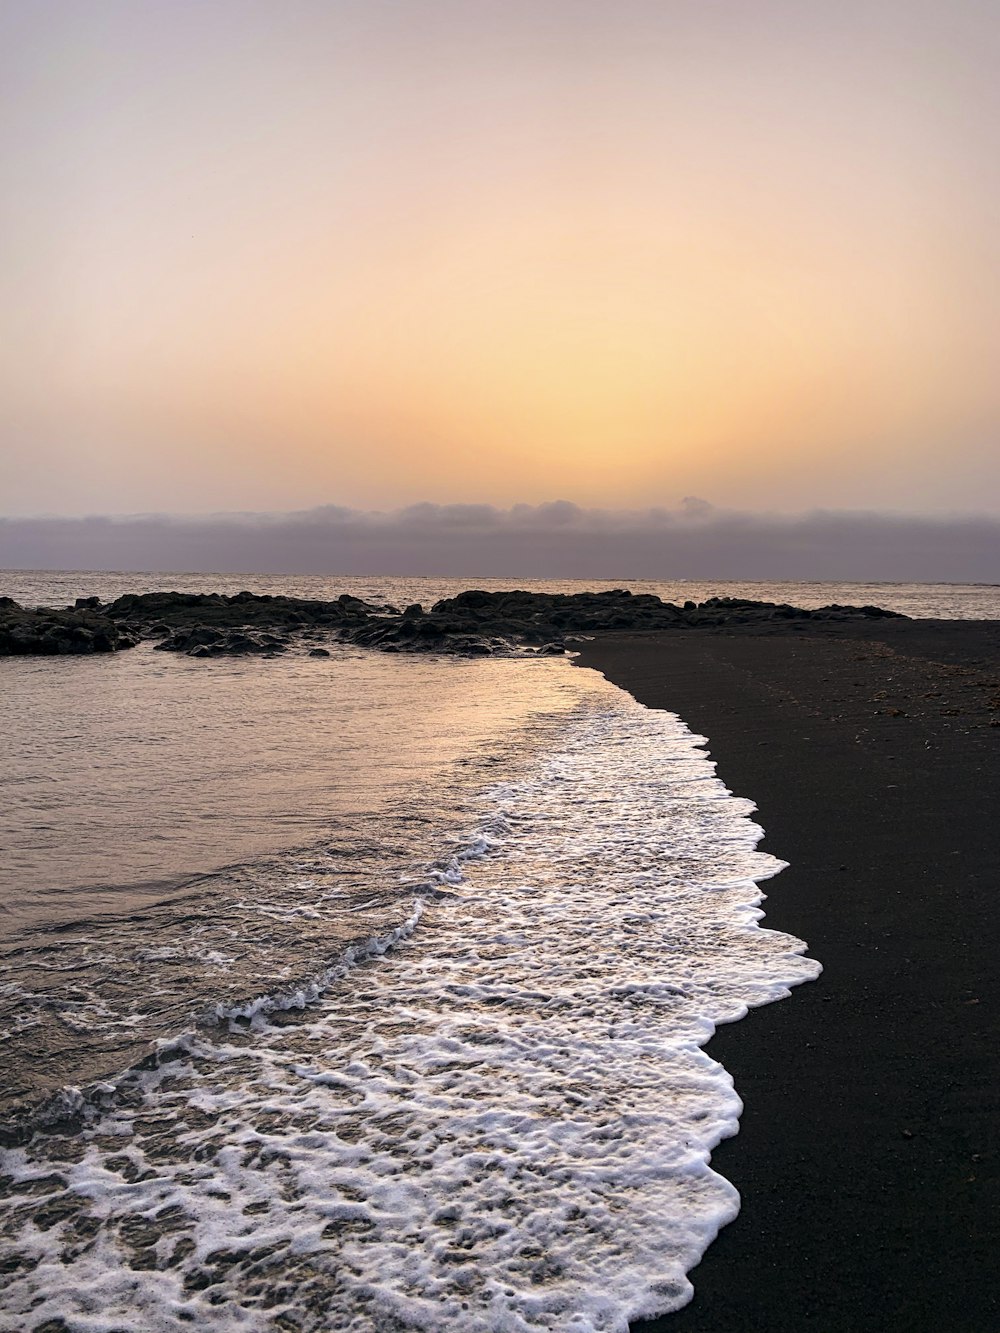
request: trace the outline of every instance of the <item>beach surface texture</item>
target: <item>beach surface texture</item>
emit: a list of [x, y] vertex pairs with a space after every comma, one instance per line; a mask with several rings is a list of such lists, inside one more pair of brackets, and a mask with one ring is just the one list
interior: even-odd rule
[[731, 1072], [745, 1106], [738, 1135], [713, 1153], [713, 1166], [740, 1189], [743, 1207], [694, 1271], [695, 1300], [678, 1314], [634, 1326], [635, 1333], [756, 1330], [926, 1330], [983, 1333], [1000, 1328], [1000, 1196], [997, 1161], [997, 1106], [1000, 1066], [997, 947], [1000, 735], [1000, 623], [921, 620], [760, 631], [752, 626], [671, 636], [632, 634], [594, 640], [579, 657], [649, 706], [673, 711], [707, 737], [724, 783], [757, 803], [767, 849], [791, 863], [768, 892], [766, 924], [809, 941], [824, 974], [790, 1003], [759, 1008], [741, 1023], [722, 1027], [706, 1049]]

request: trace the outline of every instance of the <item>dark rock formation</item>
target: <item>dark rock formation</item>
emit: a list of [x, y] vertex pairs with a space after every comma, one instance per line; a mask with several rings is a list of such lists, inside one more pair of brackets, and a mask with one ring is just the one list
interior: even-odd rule
[[460, 616], [405, 616], [374, 618], [363, 625], [341, 631], [340, 638], [358, 645], [394, 652], [446, 652], [460, 655], [479, 656], [512, 650], [514, 639], [498, 622], [488, 634], [475, 622]]
[[22, 608], [8, 596], [0, 599], [0, 656], [21, 655], [58, 655], [108, 653], [134, 646], [140, 640], [138, 635], [115, 623], [102, 612], [97, 611], [87, 598], [83, 606], [65, 610]]
[[473, 589], [437, 603], [428, 611], [413, 603], [403, 611], [377, 606], [348, 594], [331, 601], [241, 592], [233, 596], [168, 592], [127, 594], [104, 606], [95, 598], [78, 598], [75, 609], [26, 611], [8, 598], [0, 598], [0, 653], [58, 653], [104, 651], [130, 646], [140, 638], [158, 640], [158, 649], [205, 657], [233, 654], [269, 655], [286, 651], [292, 634], [300, 641], [328, 637], [388, 652], [443, 652], [471, 656], [527, 650], [550, 656], [565, 651], [565, 638], [611, 631], [678, 631], [746, 626], [769, 627], [897, 615], [876, 607], [828, 606], [814, 610], [728, 597], [677, 606], [651, 594], [633, 594], [626, 590], [564, 594], [537, 593], [518, 590], [491, 592]]
[[341, 637], [355, 643], [388, 651], [443, 651], [466, 654], [503, 651], [526, 646], [547, 655], [565, 651], [564, 636], [628, 630], [679, 630], [802, 621], [832, 621], [897, 615], [875, 607], [829, 606], [814, 610], [735, 598], [712, 598], [700, 604], [688, 601], [681, 608], [652, 594], [633, 594], [626, 590], [564, 594], [537, 593], [517, 590], [498, 592], [470, 590], [435, 604], [428, 613], [416, 615], [416, 608], [408, 608], [402, 617], [378, 617], [341, 631]]
[[108, 616], [144, 638], [160, 638], [157, 648], [203, 658], [231, 655], [271, 655], [288, 650], [290, 633], [306, 638], [317, 638], [320, 630], [327, 633], [362, 628], [380, 609], [346, 593], [332, 601], [242, 592], [233, 595], [162, 592], [123, 595], [104, 609]]
[[240, 630], [229, 630], [199, 625], [192, 629], [182, 628], [170, 634], [155, 645], [156, 649], [162, 651], [181, 652], [200, 658], [228, 655], [268, 655], [285, 652], [290, 641], [285, 637], [266, 632], [250, 633]]
[[192, 629], [201, 626], [220, 628], [257, 628], [294, 630], [310, 627], [338, 628], [347, 625], [363, 623], [378, 608], [346, 593], [334, 601], [299, 598], [281, 595], [260, 595], [244, 591], [234, 595], [163, 592], [123, 595], [105, 608], [105, 613], [116, 622], [139, 628], [145, 636], [155, 625], [169, 630]]

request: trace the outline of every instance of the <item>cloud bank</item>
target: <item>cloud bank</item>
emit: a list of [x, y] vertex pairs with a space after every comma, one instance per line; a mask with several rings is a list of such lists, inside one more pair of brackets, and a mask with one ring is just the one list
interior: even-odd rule
[[145, 515], [123, 516], [0, 518], [0, 568], [349, 575], [408, 574], [473, 578], [709, 579], [1000, 582], [1000, 518], [986, 515], [929, 516], [821, 510], [790, 516], [719, 509], [691, 496], [675, 509], [653, 508], [637, 511], [585, 509], [565, 501], [503, 509], [477, 504], [419, 504], [386, 513], [330, 506], [283, 514], [237, 513], [197, 516]]

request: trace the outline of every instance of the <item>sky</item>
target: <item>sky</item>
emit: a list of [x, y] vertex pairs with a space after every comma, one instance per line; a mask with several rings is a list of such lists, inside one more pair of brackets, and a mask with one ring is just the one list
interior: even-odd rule
[[988, 0], [278, 0], [10, 0], [0, 8], [0, 338], [0, 513], [9, 517], [303, 511], [325, 506], [391, 513], [415, 505], [545, 506], [560, 500], [586, 511], [635, 513], [701, 495], [725, 512], [863, 511], [920, 515], [1000, 514], [1000, 208], [1000, 18]]

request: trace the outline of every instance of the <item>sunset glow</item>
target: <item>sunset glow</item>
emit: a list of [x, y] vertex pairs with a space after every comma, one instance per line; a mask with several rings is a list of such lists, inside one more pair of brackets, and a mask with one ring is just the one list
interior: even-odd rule
[[12, 447], [4, 512], [295, 507], [327, 502], [379, 507], [427, 499], [537, 502], [562, 496], [582, 504], [667, 503], [688, 492], [755, 506], [981, 507], [984, 488], [1000, 481], [992, 444], [1000, 409], [991, 370], [997, 332], [985, 275], [995, 241], [987, 210], [996, 203], [991, 37], [976, 8], [902, 5], [454, 3], [122, 4], [8, 6], [4, 167], [15, 186], [6, 223], [4, 432]]

